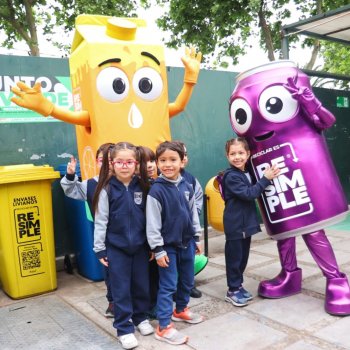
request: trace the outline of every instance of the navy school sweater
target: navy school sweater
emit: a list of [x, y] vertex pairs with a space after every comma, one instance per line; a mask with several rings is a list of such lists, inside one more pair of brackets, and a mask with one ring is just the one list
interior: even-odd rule
[[197, 242], [201, 233], [201, 228], [199, 223], [198, 214], [195, 206], [193, 189], [191, 185], [180, 176], [175, 180], [169, 180], [161, 175], [155, 181], [151, 188], [147, 198], [146, 214], [147, 220], [147, 236], [148, 242], [152, 250], [157, 253], [162, 252], [164, 245], [170, 245], [176, 247], [186, 247], [189, 241], [194, 238]]
[[114, 177], [111, 178], [107, 187], [101, 191], [98, 203], [98, 208], [95, 214], [94, 250], [98, 259], [106, 257], [106, 248], [109, 244], [119, 248], [130, 254], [134, 253], [142, 246], [146, 244], [145, 200], [146, 200], [141, 188], [138, 177], [135, 175], [127, 187]]
[[223, 192], [225, 203], [225, 207], [223, 217], [224, 229], [227, 240], [241, 239], [252, 235], [261, 231], [256, 210], [255, 199], [259, 197], [265, 189], [265, 188], [272, 183], [264, 176], [254, 184], [250, 182], [246, 174], [233, 166], [225, 171], [222, 181]]

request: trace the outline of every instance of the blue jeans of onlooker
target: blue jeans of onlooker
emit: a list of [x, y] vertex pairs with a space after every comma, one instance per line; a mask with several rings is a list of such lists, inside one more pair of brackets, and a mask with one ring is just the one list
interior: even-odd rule
[[190, 292], [194, 284], [194, 261], [196, 246], [195, 240], [191, 240], [186, 248], [178, 248], [170, 246], [164, 246], [164, 249], [167, 253], [169, 260], [168, 267], [159, 267], [159, 288], [157, 302], [157, 317], [159, 321], [159, 326], [163, 328], [167, 327], [171, 321], [171, 316], [173, 312], [173, 296], [176, 292], [176, 311], [182, 311], [187, 307], [190, 297]]

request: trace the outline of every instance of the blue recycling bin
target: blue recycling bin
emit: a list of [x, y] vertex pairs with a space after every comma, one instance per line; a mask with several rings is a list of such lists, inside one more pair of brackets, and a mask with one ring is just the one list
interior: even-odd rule
[[[93, 281], [100, 281], [104, 279], [103, 266], [96, 257], [93, 248], [94, 240], [93, 236], [94, 232], [94, 226], [89, 207], [86, 201], [82, 201], [70, 198], [64, 195], [65, 212], [68, 226], [69, 233], [73, 240], [73, 246], [76, 259], [77, 268], [79, 274]], [[62, 177], [66, 174], [66, 164], [62, 164], [57, 169], [60, 173]], [[76, 172], [79, 177], [80, 175], [80, 168], [77, 166]]]

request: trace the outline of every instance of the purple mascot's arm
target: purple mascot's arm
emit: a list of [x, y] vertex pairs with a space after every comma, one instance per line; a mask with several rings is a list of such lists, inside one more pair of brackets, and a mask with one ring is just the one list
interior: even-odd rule
[[313, 124], [317, 129], [321, 131], [330, 127], [334, 124], [335, 118], [333, 114], [322, 106], [321, 102], [317, 99], [311, 89], [307, 87], [303, 86], [298, 87], [292, 77], [287, 79], [288, 83], [283, 85], [291, 94], [293, 98], [297, 100], [304, 111], [306, 116]]

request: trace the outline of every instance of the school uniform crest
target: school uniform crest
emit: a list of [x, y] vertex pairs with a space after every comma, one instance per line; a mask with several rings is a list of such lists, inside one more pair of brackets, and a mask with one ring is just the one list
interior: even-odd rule
[[187, 201], [189, 201], [190, 197], [190, 192], [188, 191], [184, 191], [184, 194]]
[[140, 205], [142, 202], [142, 192], [134, 192], [134, 200], [135, 204]]

